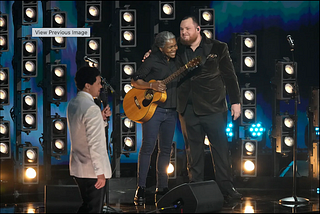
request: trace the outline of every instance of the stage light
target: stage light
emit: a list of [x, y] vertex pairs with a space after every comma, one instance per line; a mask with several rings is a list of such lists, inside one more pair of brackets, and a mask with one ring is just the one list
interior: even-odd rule
[[7, 14], [1, 14], [0, 17], [0, 31], [7, 31], [7, 23], [8, 19], [7, 18]]
[[134, 38], [134, 36], [132, 32], [130, 31], [124, 31], [123, 33], [123, 37], [126, 41], [131, 42]]
[[21, 53], [22, 51], [22, 56], [21, 63], [22, 61], [21, 68], [21, 77], [24, 78], [37, 77], [37, 73], [38, 73], [37, 69], [38, 59], [38, 51], [37, 53], [38, 44], [37, 40], [33, 39], [26, 39], [21, 41], [22, 42], [22, 46]]
[[85, 22], [89, 23], [94, 22], [101, 22], [102, 6], [102, 1], [85, 1], [85, 6], [86, 10], [85, 15]]
[[93, 62], [89, 61], [89, 66], [91, 67], [95, 67], [101, 70], [101, 63], [100, 65], [101, 59], [101, 53], [102, 41], [101, 37], [91, 37], [85, 39], [85, 55], [91, 59], [92, 59], [99, 63], [91, 63]]
[[92, 40], [89, 41], [89, 47], [91, 51], [97, 51], [99, 47], [99, 43], [96, 41], [92, 39]]
[[121, 118], [121, 128], [120, 126], [121, 132], [120, 131], [122, 143], [121, 141], [121, 152], [124, 153], [132, 153], [136, 152], [137, 147], [136, 140], [136, 123], [128, 118], [124, 116], [122, 117]]
[[174, 140], [171, 146], [171, 148], [170, 161], [167, 169], [168, 179], [175, 179], [177, 175], [177, 161], [176, 156], [177, 152], [176, 143]]
[[7, 45], [8, 41], [8, 36], [6, 35], [1, 35], [0, 38], [0, 44], [1, 52], [8, 51], [8, 43]]
[[39, 182], [39, 151], [38, 147], [30, 146], [26, 146], [24, 147], [23, 148], [23, 176], [22, 174], [23, 180], [23, 184], [38, 184]]
[[213, 34], [214, 36], [213, 31], [211, 31], [208, 29], [204, 29], [203, 32], [207, 38], [211, 39], [215, 39], [213, 37]]
[[286, 61], [286, 62], [282, 61], [278, 61], [276, 64], [274, 81], [277, 89], [277, 99], [280, 100], [287, 100], [294, 99], [295, 93], [296, 78], [297, 72], [297, 65], [296, 61], [293, 65], [293, 62]]
[[244, 139], [242, 140], [241, 159], [241, 177], [256, 177], [257, 175], [257, 147], [258, 145], [256, 140], [250, 140]]
[[124, 121], [125, 128], [126, 127], [129, 129], [133, 128], [134, 124], [134, 122], [128, 118], [125, 118]]
[[170, 174], [173, 172], [174, 172], [175, 169], [172, 163], [169, 163], [169, 165], [167, 169], [167, 173]]
[[26, 25], [37, 24], [38, 22], [38, 2], [36, 1], [22, 1], [22, 15], [23, 19], [22, 21], [22, 25]]
[[240, 125], [247, 126], [245, 125], [250, 125], [256, 123], [256, 88], [252, 88], [246, 87], [248, 88], [241, 88], [242, 109], [242, 113], [240, 116]]
[[49, 83], [48, 92], [48, 101], [53, 103], [58, 104], [61, 102], [66, 102], [67, 100], [67, 65], [65, 64], [51, 64], [50, 67]]
[[1, 151], [0, 149], [1, 153], [1, 158], [2, 160], [2, 156], [8, 154], [9, 152], [9, 148], [8, 144], [4, 143], [1, 143]]
[[0, 105], [9, 105], [10, 103], [9, 95], [10, 89], [9, 72], [9, 68], [2, 68], [1, 66], [0, 71]]
[[8, 32], [8, 14], [4, 14], [0, 13], [0, 52], [5, 52], [9, 51], [8, 40], [9, 37]]
[[30, 93], [26, 92], [28, 93], [22, 93], [21, 96], [21, 121], [19, 121], [18, 126], [21, 131], [26, 131], [28, 132], [33, 130], [37, 130], [37, 94], [35, 93]]
[[232, 123], [228, 123], [227, 126], [226, 130], [226, 134], [228, 138], [232, 138], [234, 134], [233, 131], [233, 124]]
[[137, 36], [136, 27], [136, 10], [134, 9], [124, 9], [120, 10], [120, 35], [120, 47], [136, 47], [136, 40]]
[[101, 45], [102, 47], [101, 41], [101, 37], [90, 37], [92, 38], [87, 38], [86, 41], [85, 53], [88, 57], [94, 55], [100, 55], [101, 53]]
[[[50, 14], [50, 27], [53, 28], [66, 28], [67, 18], [67, 13], [62, 11], [51, 11]], [[51, 37], [51, 50], [55, 50], [66, 49], [67, 45], [67, 38], [65, 37]]]
[[214, 9], [208, 8], [202, 8], [198, 10], [199, 16], [198, 18], [199, 22], [199, 26], [200, 26], [202, 31], [206, 36], [206, 37], [211, 39], [215, 39], [215, 16]]
[[199, 22], [200, 26], [204, 26], [208, 25], [210, 26], [214, 26], [214, 9], [204, 8], [206, 9], [199, 9]]
[[122, 101], [125, 96], [132, 88], [131, 83], [131, 79], [132, 75], [136, 72], [136, 63], [134, 62], [122, 62], [119, 64], [120, 70], [120, 94], [121, 94], [120, 98]]
[[58, 13], [53, 15], [53, 20], [52, 27], [63, 27], [65, 23], [65, 14], [63, 13]]
[[175, 1], [159, 1], [159, 20], [174, 20], [175, 18]]
[[279, 153], [284, 153], [291, 152], [294, 144], [294, 132], [295, 128], [294, 123], [295, 123], [294, 116], [292, 115], [277, 115], [276, 118], [276, 123], [274, 128], [273, 126], [273, 135], [276, 139], [276, 152]]
[[261, 123], [256, 123], [258, 124], [252, 124], [246, 132], [245, 136], [248, 137], [253, 138], [257, 138], [262, 137], [263, 133], [265, 132], [265, 128], [263, 127], [262, 127]]
[[249, 201], [245, 201], [241, 203], [240, 204], [240, 209], [241, 213], [255, 213], [256, 211], [256, 202], [254, 201], [247, 200]]
[[1, 140], [0, 149], [0, 159], [10, 159], [11, 157], [11, 151], [10, 126], [10, 121], [6, 121], [1, 118], [3, 117], [0, 117], [0, 142]]
[[133, 87], [129, 84], [124, 84], [123, 86], [123, 90], [125, 94], [129, 92], [132, 88]]
[[8, 94], [8, 90], [7, 90], [0, 88], [0, 100], [2, 105], [6, 105], [10, 104], [8, 102], [9, 98], [8, 100], [9, 95]]
[[51, 141], [51, 155], [58, 159], [60, 159], [60, 156], [63, 155], [67, 155], [67, 119], [64, 117], [60, 117], [57, 113], [55, 116], [51, 118], [50, 122], [51, 136], [52, 140]]
[[233, 40], [235, 41], [234, 48], [234, 58], [233, 60], [236, 72], [243, 73], [256, 73], [257, 71], [257, 39], [256, 35], [252, 35], [248, 33], [246, 33], [242, 35], [240, 34], [234, 34], [234, 36]]
[[175, 1], [159, 1], [159, 20], [174, 20], [175, 18]]
[[169, 4], [164, 4], [162, 8], [163, 12], [167, 15], [172, 15], [173, 14], [173, 10], [174, 8]]

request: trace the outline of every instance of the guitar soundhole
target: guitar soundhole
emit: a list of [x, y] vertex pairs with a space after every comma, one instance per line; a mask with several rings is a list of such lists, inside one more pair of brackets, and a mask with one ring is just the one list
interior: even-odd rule
[[153, 90], [149, 89], [151, 90], [146, 90], [145, 95], [144, 97], [146, 98], [142, 101], [143, 106], [145, 107], [147, 106], [152, 102], [153, 98], [154, 95]]
[[154, 95], [153, 90], [149, 90], [151, 89], [145, 91], [145, 99], [148, 100], [152, 100]]

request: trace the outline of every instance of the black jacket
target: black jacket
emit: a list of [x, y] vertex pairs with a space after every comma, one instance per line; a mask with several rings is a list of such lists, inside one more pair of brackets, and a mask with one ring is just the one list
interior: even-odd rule
[[[193, 107], [196, 114], [201, 115], [207, 115], [212, 113], [228, 111], [227, 106], [226, 97], [227, 91], [229, 96], [229, 100], [231, 104], [239, 103], [241, 102], [238, 81], [230, 56], [227, 44], [217, 40], [208, 39], [203, 35], [202, 37], [203, 53], [202, 62], [200, 68], [189, 72], [179, 81], [177, 91], [177, 110], [179, 113], [183, 113], [187, 105], [189, 93], [191, 93]], [[187, 59], [186, 51], [186, 46], [182, 45], [179, 37], [178, 44], [177, 58], [182, 65], [187, 63], [190, 59]]]

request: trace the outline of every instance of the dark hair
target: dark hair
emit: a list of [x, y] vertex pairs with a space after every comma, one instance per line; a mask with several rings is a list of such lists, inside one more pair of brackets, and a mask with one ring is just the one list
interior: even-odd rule
[[195, 25], [196, 23], [196, 27], [199, 26], [199, 22], [197, 18], [195, 16], [187, 15], [189, 16], [185, 16], [181, 21], [191, 18], [193, 21]]
[[152, 47], [152, 52], [160, 51], [159, 50], [160, 47], [163, 48], [167, 42], [171, 39], [174, 39], [175, 37], [175, 35], [171, 32], [167, 31], [163, 31], [161, 32], [156, 35], [154, 43]]
[[83, 67], [82, 67], [76, 72], [75, 79], [76, 86], [79, 90], [83, 90], [83, 87], [84, 89], [86, 83], [88, 83], [91, 85], [93, 85], [94, 82], [96, 82], [96, 77], [99, 76], [100, 76], [100, 72], [97, 68], [93, 67], [85, 66]]

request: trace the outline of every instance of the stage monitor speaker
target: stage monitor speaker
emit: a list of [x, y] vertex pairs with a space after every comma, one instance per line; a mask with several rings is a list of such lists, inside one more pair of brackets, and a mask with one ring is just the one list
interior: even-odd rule
[[81, 206], [82, 202], [81, 196], [77, 185], [45, 185], [44, 188], [44, 202], [46, 213], [76, 213], [80, 206]]
[[171, 212], [175, 209], [180, 212], [182, 211], [185, 213], [206, 213], [213, 212], [221, 210], [224, 202], [224, 198], [217, 184], [213, 179], [208, 181], [189, 183], [182, 184], [172, 189], [162, 197], [158, 200], [157, 207], [161, 212], [166, 210]]

